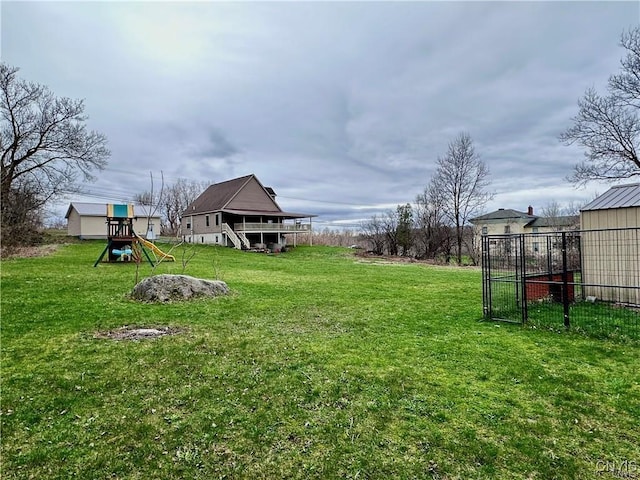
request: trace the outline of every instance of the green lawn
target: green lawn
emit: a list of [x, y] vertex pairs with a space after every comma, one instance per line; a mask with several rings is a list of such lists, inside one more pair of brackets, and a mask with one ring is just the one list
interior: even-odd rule
[[[640, 477], [640, 345], [523, 328], [515, 325], [481, 322], [481, 273], [475, 269], [363, 262], [346, 249], [299, 247], [292, 252], [270, 256], [202, 246], [185, 271], [191, 275], [225, 280], [233, 291], [229, 298], [154, 306], [135, 303], [126, 298], [135, 281], [134, 264], [93, 264], [105, 244], [90, 242], [65, 246], [49, 257], [2, 261], [1, 404], [2, 479], [130, 479], [301, 478], [574, 479]], [[144, 341], [117, 341], [95, 337], [96, 333], [125, 325], [179, 327], [182, 334]], [[154, 273], [181, 273], [181, 263], [161, 264]], [[138, 272], [144, 277], [153, 273], [147, 264]]]

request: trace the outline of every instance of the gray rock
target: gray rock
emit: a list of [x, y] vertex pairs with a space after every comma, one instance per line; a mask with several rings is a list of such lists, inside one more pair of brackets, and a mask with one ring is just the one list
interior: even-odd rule
[[215, 297], [228, 294], [229, 289], [226, 283], [222, 281], [201, 279], [185, 275], [177, 275], [163, 274], [147, 278], [138, 283], [133, 289], [131, 293], [132, 298], [142, 301], [151, 302], [166, 302], [180, 300], [186, 300], [199, 297]]

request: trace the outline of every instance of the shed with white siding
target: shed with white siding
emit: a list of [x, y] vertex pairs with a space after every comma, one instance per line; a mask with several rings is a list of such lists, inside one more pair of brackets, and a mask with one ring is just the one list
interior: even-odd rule
[[[107, 239], [107, 203], [71, 202], [65, 216], [67, 220], [67, 234], [70, 236], [76, 236], [82, 239]], [[156, 236], [159, 235], [161, 219], [159, 215], [155, 214], [149, 215], [149, 207], [142, 205], [134, 205], [136, 216], [133, 221], [133, 225], [135, 232], [147, 238], [149, 231], [150, 224]]]
[[[584, 285], [584, 293], [602, 300], [640, 305], [640, 183], [615, 186], [585, 206], [581, 210], [582, 281]], [[605, 288], [597, 285], [613, 285], [618, 288]]]

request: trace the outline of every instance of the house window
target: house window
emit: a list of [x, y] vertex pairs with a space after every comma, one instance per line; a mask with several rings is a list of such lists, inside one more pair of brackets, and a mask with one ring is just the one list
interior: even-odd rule
[[205, 218], [206, 227], [209, 227], [210, 225], [210, 216], [208, 215], [206, 215]]
[[504, 233], [506, 234], [510, 234], [511, 232], [510, 225], [506, 225], [504, 228]]
[[191, 223], [189, 222], [186, 223], [186, 228], [189, 229], [191, 229]]
[[219, 236], [217, 235], [215, 235], [215, 243], [219, 243]]
[[539, 232], [539, 228], [537, 227], [533, 227], [533, 233], [537, 233]]
[[488, 227], [484, 226], [482, 228], [482, 234], [485, 235], [488, 233]]
[[204, 243], [204, 237], [201, 237], [201, 243]]
[[215, 217], [215, 225], [218, 226], [220, 225], [220, 214], [216, 214]]

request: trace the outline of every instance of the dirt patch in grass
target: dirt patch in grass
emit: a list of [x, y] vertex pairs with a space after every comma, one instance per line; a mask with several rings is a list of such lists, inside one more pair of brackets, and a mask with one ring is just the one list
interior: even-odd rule
[[182, 333], [184, 330], [179, 328], [166, 326], [156, 327], [140, 327], [124, 326], [117, 329], [108, 331], [94, 333], [94, 338], [101, 339], [124, 340], [147, 340], [165, 336], [169, 336]]

